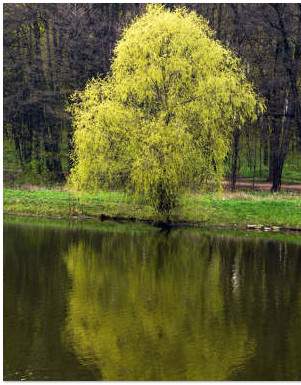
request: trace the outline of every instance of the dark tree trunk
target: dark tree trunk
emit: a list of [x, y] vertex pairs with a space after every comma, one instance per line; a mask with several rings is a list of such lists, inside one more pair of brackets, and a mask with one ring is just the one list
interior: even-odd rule
[[53, 92], [54, 87], [53, 86], [53, 70], [51, 54], [51, 48], [50, 31], [48, 22], [46, 19], [45, 24], [46, 37], [47, 51], [48, 69], [48, 81], [49, 87]]
[[283, 161], [282, 157], [275, 157], [273, 166], [272, 175], [272, 184], [271, 191], [274, 192], [279, 192], [281, 189], [281, 183], [283, 167]]
[[263, 142], [263, 164], [266, 166], [268, 166], [269, 160], [269, 150], [268, 141], [266, 137]]
[[280, 135], [281, 135], [280, 130], [280, 124], [279, 119], [273, 117], [272, 122], [272, 128], [271, 126], [272, 131], [270, 143], [270, 147], [271, 149], [270, 153], [269, 174], [269, 180], [272, 184], [271, 191], [276, 192], [280, 191], [281, 185], [281, 181], [283, 165], [283, 158], [281, 146]]
[[[284, 52], [284, 62], [290, 83], [291, 90], [293, 98], [292, 101], [293, 105], [292, 112], [293, 112], [298, 129], [299, 134], [299, 138], [301, 141], [301, 114], [300, 97], [298, 87], [298, 71], [300, 66], [301, 56], [301, 46], [299, 46], [300, 42], [296, 47], [291, 45], [286, 25], [285, 24], [283, 13], [283, 4], [273, 4], [273, 6], [276, 11], [278, 18], [281, 35], [282, 35]], [[297, 42], [301, 37], [301, 28], [299, 27], [299, 35], [296, 40]], [[301, 23], [301, 7], [300, 12], [299, 19]]]
[[240, 129], [236, 127], [233, 133], [232, 146], [232, 154], [231, 173], [231, 190], [235, 192], [236, 186], [237, 175], [238, 167], [239, 148], [240, 134]]
[[291, 122], [292, 110], [294, 107], [291, 99], [291, 95], [287, 92], [284, 100], [283, 111], [283, 115], [281, 121], [278, 117], [277, 119], [274, 118], [272, 122], [273, 126], [272, 128], [273, 132], [272, 137], [272, 146], [271, 153], [272, 157], [271, 162], [271, 166], [272, 186], [271, 191], [274, 192], [280, 191], [281, 187], [281, 181], [284, 162], [286, 158], [288, 153], [289, 147], [293, 133], [291, 126]]
[[275, 146], [273, 142], [275, 141], [275, 139], [272, 134], [270, 138], [270, 148], [268, 164], [269, 166], [269, 170], [267, 180], [267, 182], [272, 182], [273, 178], [273, 172], [274, 156]]

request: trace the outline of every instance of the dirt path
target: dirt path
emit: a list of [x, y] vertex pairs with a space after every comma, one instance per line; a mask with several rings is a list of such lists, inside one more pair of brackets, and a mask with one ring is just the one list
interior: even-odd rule
[[[253, 186], [253, 182], [249, 181], [244, 181], [238, 180], [236, 184], [237, 191], [238, 190], [253, 190], [253, 189], [257, 191], [270, 191], [271, 189], [272, 184], [268, 182], [255, 182], [254, 185], [254, 189]], [[285, 184], [285, 183], [281, 185], [281, 190], [284, 191], [296, 192], [301, 194], [301, 184]], [[225, 188], [226, 189], [230, 189], [230, 185], [229, 181], [224, 181], [223, 184]]]

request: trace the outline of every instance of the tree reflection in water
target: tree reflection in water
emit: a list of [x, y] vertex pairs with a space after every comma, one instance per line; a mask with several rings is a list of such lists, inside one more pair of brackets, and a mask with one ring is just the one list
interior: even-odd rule
[[119, 235], [102, 238], [97, 248], [82, 241], [70, 247], [65, 259], [68, 271], [72, 279], [72, 288], [69, 300], [65, 336], [68, 342], [83, 362], [97, 365], [103, 379], [118, 380], [221, 380], [229, 378], [234, 368], [241, 367], [255, 353], [255, 338], [250, 335], [240, 296], [241, 254], [242, 246], [232, 242], [225, 255], [220, 244], [209, 237], [203, 237], [195, 233], [178, 232], [147, 237], [123, 237]]
[[97, 225], [97, 229], [70, 228], [60, 223], [56, 226], [38, 221], [34, 224], [11, 223], [4, 226], [4, 379], [17, 380], [23, 379], [40, 380], [150, 379], [175, 380], [301, 380], [301, 251], [299, 238], [279, 234], [284, 241], [252, 239], [250, 233], [241, 237], [205, 232], [198, 229], [180, 229], [162, 233], [151, 227], [109, 224]]

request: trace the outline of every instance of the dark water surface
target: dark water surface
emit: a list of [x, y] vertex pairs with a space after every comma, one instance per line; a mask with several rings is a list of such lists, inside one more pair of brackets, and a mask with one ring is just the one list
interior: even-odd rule
[[301, 238], [277, 240], [257, 238], [253, 236], [224, 235], [193, 229], [178, 229], [167, 232], [144, 226], [111, 224], [88, 228], [68, 227], [64, 225], [51, 225], [40, 222], [8, 220], [4, 226], [4, 377], [8, 380], [273, 380], [301, 380]]

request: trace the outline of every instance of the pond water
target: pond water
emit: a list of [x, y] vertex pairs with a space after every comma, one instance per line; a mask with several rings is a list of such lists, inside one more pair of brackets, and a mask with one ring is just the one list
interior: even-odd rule
[[78, 226], [11, 219], [4, 222], [4, 379], [10, 380], [301, 380], [301, 238], [263, 239], [250, 235], [212, 233], [198, 229], [177, 229], [166, 231], [146, 226], [118, 224]]

